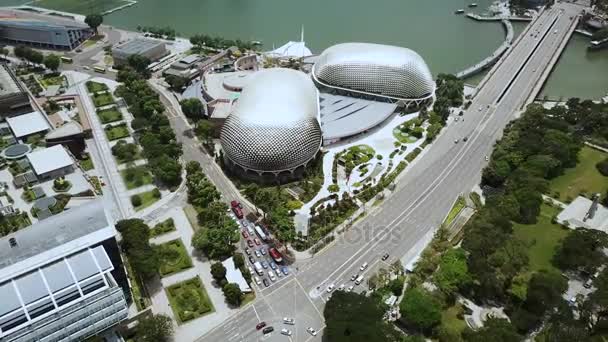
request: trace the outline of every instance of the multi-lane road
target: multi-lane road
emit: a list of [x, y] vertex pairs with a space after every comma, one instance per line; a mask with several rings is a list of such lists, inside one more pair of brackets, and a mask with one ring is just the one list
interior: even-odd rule
[[[507, 53], [493, 69], [461, 120], [451, 123], [414, 165], [410, 165], [400, 180], [393, 194], [386, 199], [380, 208], [370, 213], [337, 239], [333, 245], [309, 260], [298, 261], [292, 269], [296, 270], [291, 278], [265, 289], [258, 289], [256, 301], [201, 338], [200, 341], [285, 341], [287, 337], [277, 334], [283, 326], [281, 317], [294, 317], [297, 325], [288, 327], [294, 332], [289, 341], [321, 341], [323, 324], [322, 310], [329, 295], [325, 290], [329, 284], [351, 284], [350, 277], [357, 272], [364, 261], [370, 265], [365, 272], [371, 272], [384, 262], [379, 259], [385, 253], [390, 253], [389, 263], [406, 254], [440, 224], [457, 196], [468, 191], [479, 182], [481, 170], [486, 162], [484, 157], [490, 155], [494, 142], [498, 139], [507, 123], [515, 117], [538, 89], [537, 84], [543, 81], [569, 37], [579, 11], [576, 5], [558, 3], [545, 11], [525, 30]], [[269, 337], [254, 329], [259, 320], [275, 326], [275, 332]], [[317, 337], [310, 336], [305, 330], [309, 325], [319, 331]], [[360, 284], [355, 290], [362, 290]]]

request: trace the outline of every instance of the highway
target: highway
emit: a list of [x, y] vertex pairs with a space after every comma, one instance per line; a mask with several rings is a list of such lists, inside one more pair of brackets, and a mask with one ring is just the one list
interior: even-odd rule
[[[558, 3], [545, 11], [523, 32], [512, 47], [492, 69], [482, 89], [478, 92], [469, 108], [458, 122], [451, 121], [434, 143], [402, 175], [393, 194], [386, 198], [381, 206], [359, 221], [328, 248], [311, 259], [296, 262], [292, 269], [296, 270], [293, 276], [266, 289], [258, 289], [256, 301], [204, 336], [198, 341], [284, 341], [288, 339], [277, 332], [286, 327], [294, 331], [289, 341], [321, 341], [323, 322], [322, 311], [328, 296], [324, 289], [330, 284], [351, 286], [350, 277], [358, 272], [362, 262], [370, 263], [363, 276], [367, 276], [384, 263], [379, 257], [387, 252], [392, 256], [386, 261], [387, 265], [402, 257], [439, 226], [457, 196], [468, 191], [479, 182], [481, 172], [496, 140], [500, 137], [506, 124], [516, 116], [539, 88], [537, 84], [542, 82], [569, 38], [580, 9], [574, 5]], [[275, 327], [275, 332], [266, 337], [254, 328], [257, 321], [264, 321]], [[285, 326], [280, 322], [284, 316], [296, 318], [296, 326]], [[304, 331], [310, 325], [320, 333], [314, 338]], [[354, 289], [359, 292], [364, 289], [365, 281]]]

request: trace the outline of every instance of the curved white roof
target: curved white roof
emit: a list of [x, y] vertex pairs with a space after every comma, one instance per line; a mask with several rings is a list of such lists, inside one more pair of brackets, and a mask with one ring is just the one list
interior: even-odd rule
[[401, 47], [368, 43], [343, 43], [327, 48], [318, 58], [313, 68], [313, 76], [315, 80], [325, 86], [399, 99], [417, 99], [430, 97], [434, 90], [434, 83], [431, 72], [422, 57], [412, 50]]

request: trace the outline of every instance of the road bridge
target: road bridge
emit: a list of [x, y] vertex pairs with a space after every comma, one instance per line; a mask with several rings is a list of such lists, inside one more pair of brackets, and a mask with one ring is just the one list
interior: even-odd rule
[[[412, 250], [419, 250], [425, 243], [419, 243], [439, 226], [458, 194], [468, 192], [479, 182], [482, 168], [486, 165], [485, 157], [491, 153], [493, 145], [508, 122], [517, 116], [523, 106], [528, 103], [557, 60], [575, 27], [580, 8], [568, 3], [558, 3], [539, 15], [530, 25], [525, 35], [521, 35], [512, 47], [492, 69], [464, 115], [464, 119], [450, 124], [442, 133], [399, 178], [396, 189], [374, 210], [358, 221], [329, 247], [312, 258], [292, 265], [295, 273], [264, 289], [257, 289], [257, 300], [198, 340], [207, 342], [224, 341], [258, 340], [263, 336], [255, 328], [255, 322], [262, 321], [275, 326], [275, 331], [282, 328], [282, 317], [295, 317], [296, 325], [288, 327], [292, 332], [291, 341], [321, 341], [324, 324], [322, 312], [329, 295], [325, 290], [328, 285], [351, 285], [350, 276], [359, 273], [367, 278], [380, 266], [384, 267], [405, 255], [415, 255]], [[265, 337], [264, 341], [284, 341], [276, 332], [271, 336]], [[320, 333], [313, 338], [304, 330], [310, 325]], [[365, 261], [369, 265], [362, 273], [358, 269]], [[390, 258], [384, 262], [380, 256], [389, 252]], [[362, 291], [365, 281], [354, 290]]]

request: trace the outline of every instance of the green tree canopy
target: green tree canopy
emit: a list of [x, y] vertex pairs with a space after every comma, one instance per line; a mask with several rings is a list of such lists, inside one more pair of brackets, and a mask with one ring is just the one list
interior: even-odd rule
[[149, 243], [150, 233], [150, 228], [140, 219], [128, 219], [116, 222], [116, 229], [121, 233], [122, 237], [121, 245], [127, 256], [131, 265], [135, 272], [143, 278], [148, 279], [154, 277], [157, 273], [160, 264], [158, 256], [155, 251]]
[[409, 288], [405, 293], [402, 301], [400, 304], [400, 311], [404, 322], [413, 328], [423, 331], [428, 331], [441, 322], [441, 305], [439, 301], [424, 289], [418, 288]]
[[103, 22], [103, 16], [99, 14], [90, 14], [85, 17], [85, 22], [90, 28], [94, 30], [96, 35], [98, 34], [98, 28]]
[[203, 103], [197, 98], [187, 98], [189, 99], [184, 99], [180, 101], [180, 105], [183, 113], [187, 117], [194, 120], [197, 120], [201, 118], [204, 112]]
[[171, 341], [173, 333], [173, 326], [170, 318], [161, 314], [140, 318], [136, 329], [135, 342], [166, 342]]
[[44, 59], [44, 64], [47, 68], [52, 70], [53, 71], [57, 71], [61, 63], [60, 57], [54, 54], [48, 54]]
[[600, 249], [606, 247], [607, 240], [605, 233], [601, 231], [579, 228], [572, 232], [563, 240], [554, 257], [553, 262], [556, 266], [565, 271], [584, 271], [590, 274], [595, 273], [595, 270], [607, 259]]
[[216, 262], [211, 265], [211, 272], [212, 276], [216, 282], [220, 283], [224, 278], [225, 280], [226, 273], [226, 269], [221, 262]]
[[238, 284], [234, 283], [229, 283], [225, 285], [224, 285], [222, 289], [227, 302], [228, 303], [235, 306], [239, 306], [241, 304], [242, 300], [242, 293]]
[[472, 279], [468, 271], [467, 258], [464, 250], [460, 248], [448, 250], [441, 258], [439, 268], [435, 274], [434, 277], [435, 282], [442, 292], [449, 296], [452, 296], [461, 288], [471, 283]]
[[519, 342], [523, 340], [523, 337], [517, 333], [516, 329], [505, 319], [501, 319], [490, 317], [485, 322], [483, 327], [477, 331], [467, 330], [463, 335], [464, 340], [468, 342], [486, 342], [490, 341], [495, 342]]
[[330, 298], [326, 304], [324, 310], [324, 316], [327, 327], [324, 334], [324, 340], [335, 342], [365, 341], [370, 342], [395, 342], [400, 341], [400, 337], [393, 328], [382, 320], [385, 309], [376, 299], [355, 293], [342, 291], [336, 291]]

